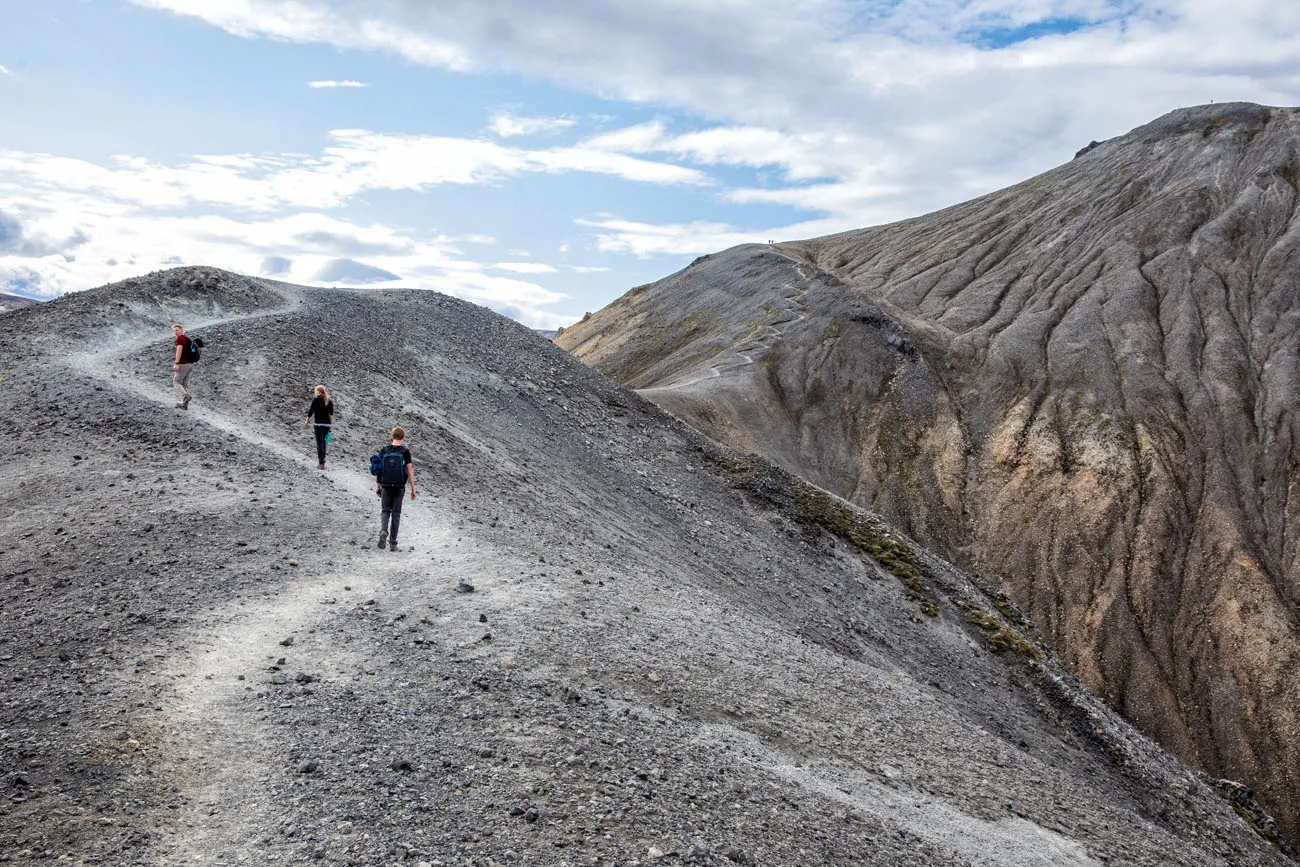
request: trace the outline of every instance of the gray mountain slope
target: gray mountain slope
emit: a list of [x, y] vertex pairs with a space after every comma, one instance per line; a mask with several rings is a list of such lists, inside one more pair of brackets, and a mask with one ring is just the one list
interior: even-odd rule
[[14, 310], [33, 306], [41, 302], [22, 296], [0, 292], [0, 313], [8, 312]]
[[[1259, 833], [1270, 825], [1241, 788], [1200, 778], [1125, 723], [1046, 655], [1013, 606], [863, 512], [758, 459], [733, 453], [585, 367], [524, 327], [433, 292], [306, 289], [204, 269], [178, 269], [72, 296], [0, 318], [0, 424], [0, 762], [7, 799], [0, 806], [0, 858], [106, 864], [341, 863], [1048, 865], [1136, 864], [1241, 865], [1292, 863]], [[377, 501], [364, 465], [393, 422], [408, 428], [420, 495], [405, 506], [400, 552], [374, 550]], [[172, 320], [207, 339], [189, 412], [174, 409], [167, 385]], [[312, 385], [327, 383], [340, 410], [328, 470], [319, 473], [303, 416]]]
[[559, 337], [576, 355], [723, 442], [766, 455], [804, 478], [887, 517], [917, 540], [1005, 588], [1091, 685], [1139, 726], [1191, 764], [1253, 784], [1295, 838], [1300, 837], [1300, 600], [1297, 406], [1300, 339], [1300, 110], [1229, 104], [1182, 110], [1085, 152], [1069, 164], [1016, 186], [922, 218], [805, 242], [738, 248], [704, 259], [677, 275], [633, 291]]

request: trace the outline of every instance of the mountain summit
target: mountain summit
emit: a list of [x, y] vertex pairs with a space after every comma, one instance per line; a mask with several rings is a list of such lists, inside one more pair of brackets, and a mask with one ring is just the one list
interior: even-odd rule
[[1085, 148], [1073, 161], [1021, 184], [921, 218], [802, 242], [741, 247], [703, 258], [675, 276], [635, 290], [560, 335], [561, 346], [705, 432], [735, 447], [764, 454], [803, 478], [887, 517], [918, 541], [1003, 586], [1088, 683], [1131, 720], [1191, 764], [1251, 783], [1296, 839], [1300, 834], [1300, 495], [1300, 210], [1300, 110], [1229, 103], [1179, 110], [1118, 138]]

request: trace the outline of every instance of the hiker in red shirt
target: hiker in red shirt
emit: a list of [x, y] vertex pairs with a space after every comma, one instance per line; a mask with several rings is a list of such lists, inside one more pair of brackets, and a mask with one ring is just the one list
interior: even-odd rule
[[179, 324], [173, 324], [172, 328], [175, 335], [175, 351], [172, 382], [174, 388], [178, 386], [182, 389], [182, 400], [175, 404], [177, 408], [187, 410], [192, 396], [188, 386], [193, 368], [198, 359], [198, 353], [191, 339], [184, 334], [184, 328]]

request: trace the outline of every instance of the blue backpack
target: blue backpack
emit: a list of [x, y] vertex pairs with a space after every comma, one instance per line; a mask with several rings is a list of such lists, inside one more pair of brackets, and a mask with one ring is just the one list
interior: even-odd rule
[[371, 456], [371, 474], [377, 476], [380, 484], [384, 486], [404, 486], [407, 480], [405, 462], [402, 450], [390, 446]]

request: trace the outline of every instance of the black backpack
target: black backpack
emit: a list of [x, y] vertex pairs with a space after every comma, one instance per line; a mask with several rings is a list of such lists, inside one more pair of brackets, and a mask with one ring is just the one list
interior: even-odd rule
[[205, 345], [203, 339], [197, 336], [187, 335], [189, 339], [185, 356], [186, 363], [194, 363], [198, 361], [200, 357], [200, 349]]
[[404, 486], [407, 480], [406, 467], [403, 453], [400, 448], [390, 446], [380, 451], [381, 467], [379, 474], [379, 483], [384, 486]]

